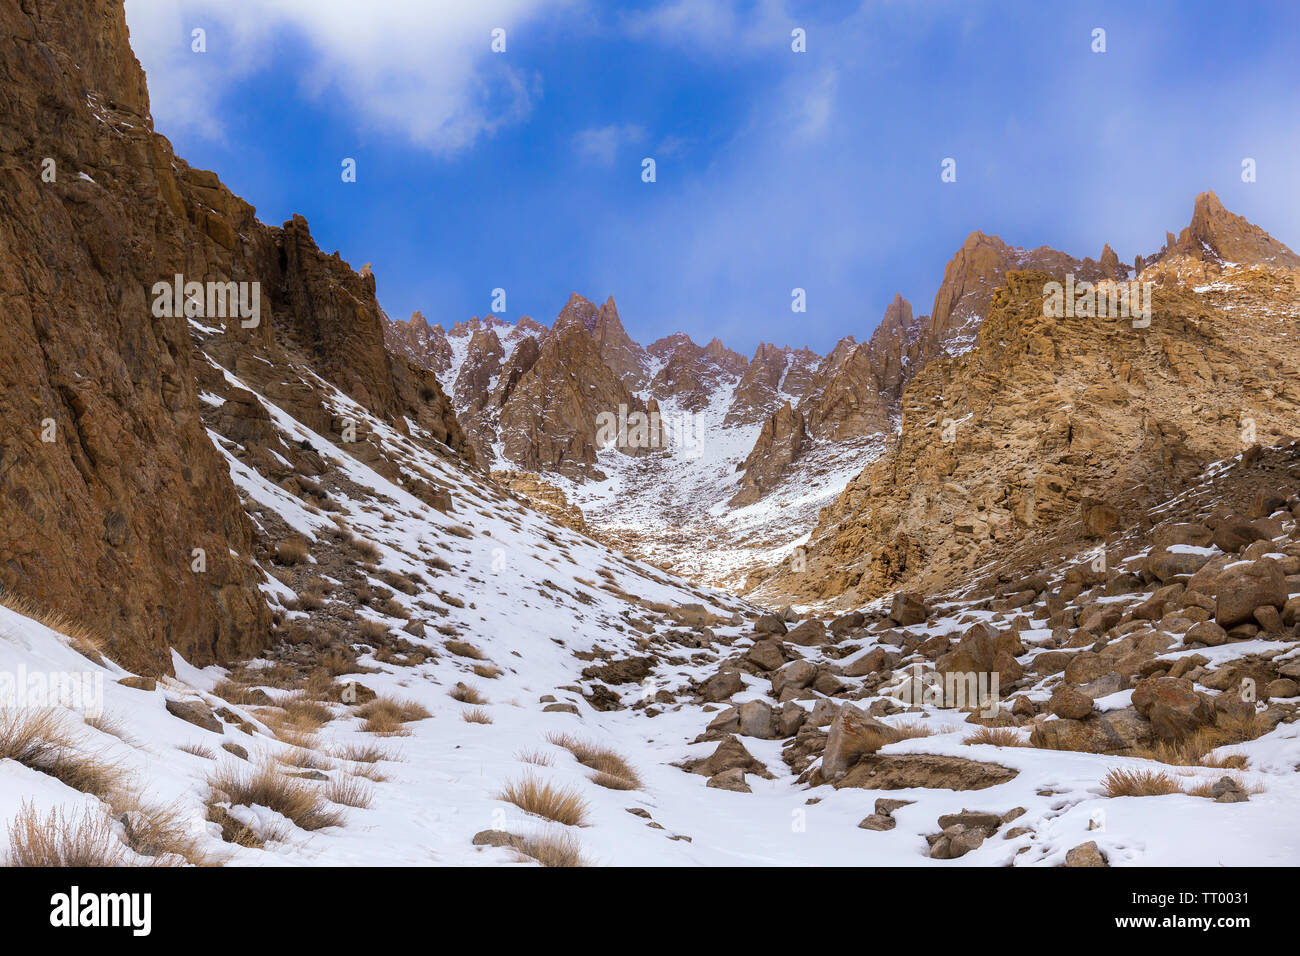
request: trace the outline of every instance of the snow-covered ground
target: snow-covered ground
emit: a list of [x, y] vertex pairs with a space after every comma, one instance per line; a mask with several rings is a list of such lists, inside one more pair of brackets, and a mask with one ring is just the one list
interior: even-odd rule
[[[1056, 865], [1079, 843], [1094, 839], [1113, 865], [1293, 865], [1300, 857], [1300, 822], [1293, 811], [1300, 794], [1300, 725], [1283, 723], [1261, 739], [1223, 749], [1250, 759], [1238, 777], [1261, 790], [1237, 805], [1184, 795], [1107, 799], [1099, 782], [1111, 768], [1151, 769], [1150, 760], [964, 743], [973, 728], [958, 711], [930, 708], [883, 719], [917, 721], [933, 732], [881, 750], [965, 756], [1020, 771], [1007, 783], [970, 793], [926, 788], [884, 791], [800, 785], [781, 757], [782, 741], [741, 738], [774, 779], [748, 776], [751, 794], [712, 788], [673, 764], [711, 754], [717, 741], [693, 743], [719, 707], [701, 704], [691, 688], [755, 641], [741, 600], [688, 585], [553, 523], [366, 415], [343, 395], [332, 392], [334, 411], [360, 420], [406, 468], [442, 479], [455, 489], [454, 514], [438, 512], [262, 399], [285, 439], [308, 442], [366, 493], [321, 514], [240, 463], [217, 435], [240, 491], [315, 543], [340, 522], [380, 551], [373, 572], [420, 573], [432, 584], [394, 598], [413, 615], [435, 621], [482, 652], [482, 661], [455, 655], [436, 632], [410, 639], [436, 656], [410, 667], [362, 655], [369, 672], [339, 678], [424, 707], [431, 716], [407, 723], [404, 737], [368, 734], [354, 707], [339, 702], [308, 744], [327, 780], [298, 783], [321, 791], [366, 769], [342, 756], [351, 745], [377, 745], [389, 755], [374, 766], [384, 779], [357, 782], [372, 793], [367, 807], [337, 807], [343, 824], [306, 833], [264, 807], [228, 806], [231, 817], [274, 836], [262, 850], [225, 843], [208, 815], [209, 781], [218, 772], [302, 753], [277, 737], [260, 708], [229, 704], [212, 693], [226, 673], [222, 668], [195, 669], [176, 656], [176, 675], [145, 691], [122, 685], [120, 668], [86, 660], [63, 636], [14, 611], [0, 608], [0, 674], [86, 674], [103, 692], [92, 708], [61, 708], [81, 750], [121, 767], [129, 784], [151, 802], [173, 806], [205, 850], [233, 865], [392, 864], [516, 864], [527, 861], [510, 849], [472, 844], [483, 830], [529, 835], [568, 831], [589, 863], [601, 865]], [[939, 815], [963, 810], [1026, 811], [1013, 825], [1028, 829], [1011, 840], [999, 834], [957, 861], [932, 860], [925, 854]], [[0, 759], [0, 820], [12, 820], [23, 805], [105, 812], [103, 803], [17, 761]], [[570, 828], [532, 816], [500, 798], [503, 788], [530, 775], [578, 791], [589, 806], [585, 824]], [[642, 777], [640, 789], [614, 791], [591, 782], [592, 773], [548, 737], [570, 733], [620, 753]], [[608, 685], [625, 709], [597, 711], [588, 700], [598, 683], [584, 668], [643, 655], [653, 660], [646, 681]], [[180, 720], [165, 709], [167, 699], [229, 709], [220, 734]], [[911, 634], [951, 634], [993, 614], [953, 604]], [[914, 801], [894, 812], [897, 828], [881, 833], [857, 827], [879, 796]], [[696, 648], [682, 639], [681, 607], [700, 604], [715, 622]], [[767, 697], [769, 680], [746, 673], [732, 704]], [[1203, 651], [1215, 660], [1260, 650], [1247, 642]], [[471, 706], [450, 696], [461, 681], [479, 690], [486, 702]], [[1206, 768], [1173, 768], [1182, 779], [1213, 781], [1223, 772]], [[367, 607], [363, 615], [397, 629], [404, 621]], [[796, 653], [825, 664], [824, 647], [796, 649]], [[1030, 648], [1051, 631], [1029, 629], [1020, 635]], [[880, 645], [870, 635], [844, 666]], [[290, 693], [268, 683], [262, 690], [279, 703]], [[250, 762], [221, 748], [226, 742], [248, 749]], [[268, 573], [267, 590], [287, 598], [284, 586]], [[89, 715], [125, 739], [83, 723]], [[463, 720], [476, 706], [491, 723]], [[486, 663], [499, 670], [497, 677], [474, 673]], [[544, 709], [551, 703], [569, 704], [577, 713]], [[1046, 699], [1045, 680], [1028, 695]], [[1123, 706], [1126, 692], [1099, 706]], [[1194, 652], [1174, 646], [1166, 658]]]

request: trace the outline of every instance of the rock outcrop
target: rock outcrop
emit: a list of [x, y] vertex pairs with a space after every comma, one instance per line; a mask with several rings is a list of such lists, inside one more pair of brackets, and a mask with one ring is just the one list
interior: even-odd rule
[[[104, 636], [108, 653], [135, 670], [169, 674], [172, 648], [200, 666], [253, 653], [271, 641], [271, 622], [254, 557], [259, 545], [221, 455], [206, 432], [197, 382], [210, 379], [213, 361], [252, 367], [257, 354], [269, 364], [260, 377], [286, 402], [315, 409], [304, 417], [329, 435], [334, 419], [304, 377], [288, 383], [274, 363], [289, 353], [356, 402], [404, 431], [406, 418], [423, 426], [450, 454], [470, 452], [433, 374], [388, 355], [373, 276], [354, 273], [338, 256], [320, 253], [300, 216], [275, 229], [257, 222], [252, 207], [230, 193], [214, 174], [188, 166], [153, 128], [144, 76], [130, 49], [121, 0], [86, 0], [73, 17], [59, 4], [27, 0], [0, 11], [6, 42], [0, 50], [0, 139], [6, 159], [0, 168], [0, 293], [7, 304], [0, 351], [0, 498], [10, 503], [0, 534], [0, 583], [7, 594], [59, 611]], [[164, 298], [178, 275], [198, 288]], [[208, 354], [196, 351], [191, 332], [213, 342]]]

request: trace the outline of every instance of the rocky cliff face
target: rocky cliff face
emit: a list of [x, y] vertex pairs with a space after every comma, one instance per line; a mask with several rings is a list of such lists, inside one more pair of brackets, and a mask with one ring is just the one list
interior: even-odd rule
[[742, 375], [723, 423], [727, 427], [761, 422], [788, 400], [800, 398], [812, 377], [812, 372], [821, 357], [807, 349], [794, 349], [765, 343], [760, 344]]
[[[256, 221], [253, 208], [227, 191], [214, 174], [190, 168], [152, 128], [144, 77], [130, 50], [121, 0], [87, 0], [72, 17], [62, 3], [22, 0], [0, 10], [0, 27], [8, 39], [0, 51], [0, 137], [5, 158], [0, 173], [0, 292], [7, 304], [0, 363], [0, 499], [9, 503], [0, 531], [0, 583], [9, 594], [57, 609], [105, 635], [109, 653], [139, 671], [170, 672], [172, 647], [200, 666], [251, 653], [271, 640], [271, 620], [260, 589], [259, 542], [206, 428], [196, 381], [212, 377], [209, 357], [197, 351], [190, 332], [201, 327], [214, 355], [229, 363], [294, 354], [309, 371], [294, 385], [269, 372], [286, 400], [312, 405], [313, 376], [332, 382], [354, 401], [400, 427], [408, 414], [451, 452], [468, 452], [449, 404], [428, 371], [389, 359], [372, 276], [358, 276], [337, 257], [321, 254], [300, 217], [275, 230]], [[158, 286], [178, 276], [201, 283], [248, 283], [246, 301], [259, 307], [257, 317], [211, 315], [212, 295], [186, 293], [174, 310], [159, 304]], [[329, 415], [319, 410], [310, 417], [330, 432]]]
[[390, 352], [400, 355], [438, 375], [443, 374], [451, 367], [452, 355], [445, 331], [441, 325], [430, 326], [422, 312], [416, 310], [407, 322], [388, 321], [384, 323], [385, 342]]
[[[994, 295], [972, 351], [931, 362], [904, 390], [901, 431], [883, 457], [850, 484], [835, 504], [824, 511], [809, 544], [804, 572], [785, 566], [760, 585], [756, 594], [859, 603], [900, 588], [941, 588], [996, 559], [1005, 566], [1030, 549], [1079, 547], [1093, 536], [1111, 534], [1125, 518], [1181, 491], [1184, 482], [1211, 462], [1240, 453], [1251, 443], [1276, 444], [1292, 433], [1300, 411], [1300, 354], [1291, 333], [1300, 309], [1296, 273], [1259, 263], [1219, 270], [1214, 287], [1191, 288], [1178, 278], [1190, 256], [1167, 255], [1141, 278], [1156, 283], [1151, 326], [1135, 328], [1130, 318], [1044, 317], [1043, 301], [1051, 273], [1012, 271]], [[1262, 242], [1253, 254], [1273, 263], [1290, 254]]]
[[1043, 269], [1061, 278], [1070, 273], [1080, 280], [1122, 279], [1129, 273], [1108, 245], [1104, 247], [1100, 262], [1087, 258], [1081, 260], [1047, 247], [1026, 251], [978, 231], [971, 234], [948, 263], [930, 314], [914, 317], [910, 302], [897, 294], [868, 343], [859, 344], [851, 338], [843, 339], [800, 388], [797, 409], [812, 442], [773, 442], [765, 436], [781, 433], [792, 421], [769, 422], [745, 464], [741, 489], [731, 504], [750, 504], [780, 483], [800, 456], [812, 453], [816, 441], [838, 443], [891, 433], [897, 421], [903, 388], [926, 365], [937, 358], [969, 351], [991, 305], [992, 297], [1011, 269]]

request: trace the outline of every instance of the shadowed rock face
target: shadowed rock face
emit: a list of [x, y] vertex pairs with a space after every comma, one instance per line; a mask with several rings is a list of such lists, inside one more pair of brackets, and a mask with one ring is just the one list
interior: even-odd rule
[[[223, 328], [211, 352], [231, 363], [255, 354], [274, 362], [289, 350], [363, 406], [396, 423], [408, 415], [450, 448], [468, 449], [433, 375], [387, 356], [372, 275], [358, 276], [340, 258], [320, 253], [300, 216], [276, 230], [255, 221], [253, 208], [227, 191], [213, 173], [190, 168], [152, 128], [144, 76], [130, 50], [121, 0], [86, 0], [73, 16], [63, 3], [25, 0], [0, 8], [0, 143], [8, 160], [0, 170], [0, 289], [6, 315], [0, 327], [0, 541], [0, 586], [105, 633], [110, 654], [134, 670], [171, 672], [171, 647], [199, 666], [253, 653], [269, 642], [270, 623], [253, 560], [256, 538], [219, 454], [203, 427], [195, 381], [212, 367], [195, 348], [187, 318], [154, 312], [154, 286], [182, 274], [186, 281], [260, 283], [260, 325], [243, 329], [238, 318], [194, 318], [207, 328]], [[296, 401], [312, 403], [312, 383], [299, 383]], [[293, 400], [295, 391], [270, 373], [265, 377]], [[318, 410], [310, 419], [328, 428], [328, 416]]]

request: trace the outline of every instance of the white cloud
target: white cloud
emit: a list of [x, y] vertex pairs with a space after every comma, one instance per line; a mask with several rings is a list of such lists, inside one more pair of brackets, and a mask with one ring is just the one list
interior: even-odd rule
[[636, 124], [612, 124], [607, 126], [590, 128], [580, 131], [574, 138], [574, 147], [579, 156], [606, 166], [612, 165], [616, 158], [618, 152], [624, 145], [634, 145], [645, 140], [645, 130]]
[[[540, 79], [513, 64], [510, 53], [523, 30], [546, 14], [575, 6], [580, 0], [392, 0], [359, 5], [353, 0], [260, 0], [256, 3], [221, 0], [126, 0], [133, 47], [147, 72], [155, 118], [162, 129], [189, 128], [211, 137], [221, 136], [220, 99], [231, 85], [270, 65], [284, 39], [300, 40], [308, 59], [298, 68], [304, 94], [323, 100], [337, 99], [341, 108], [354, 111], [359, 125], [404, 135], [418, 146], [449, 154], [526, 117], [540, 94]], [[197, 26], [207, 30], [207, 53], [197, 54], [190, 51], [190, 31]], [[490, 49], [492, 29], [506, 29], [507, 53], [494, 55]]]
[[666, 0], [666, 2], [625, 18], [626, 31], [633, 37], [653, 38], [664, 42], [713, 50], [723, 48], [750, 50], [790, 45], [790, 30], [797, 25], [785, 12], [785, 0]]

